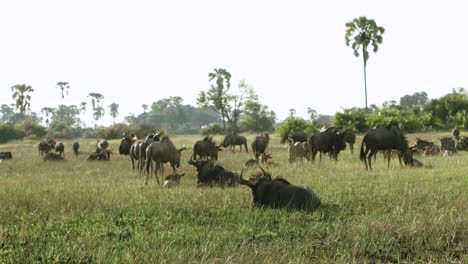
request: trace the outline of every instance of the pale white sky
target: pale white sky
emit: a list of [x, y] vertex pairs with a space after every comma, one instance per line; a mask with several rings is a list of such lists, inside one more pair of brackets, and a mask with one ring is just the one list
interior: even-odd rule
[[307, 106], [322, 114], [333, 114], [341, 109], [355, 106], [364, 107], [363, 65], [361, 57], [355, 58], [351, 49], [344, 44], [345, 23], [359, 16], [366, 16], [386, 28], [383, 43], [377, 53], [371, 53], [367, 68], [368, 103], [380, 105], [387, 100], [397, 100], [407, 94], [426, 91], [431, 99], [448, 93], [455, 87], [468, 87], [468, 1], [257, 1], [251, 0], [221, 1], [153, 1], [43, 0], [39, 1], [1, 0], [0, 5], [0, 103], [12, 104], [11, 86], [24, 83], [34, 88], [31, 104], [33, 111], [39, 112], [43, 106], [56, 107], [61, 103], [60, 92], [54, 85], [60, 81], [68, 81], [71, 88], [63, 104], [78, 104], [83, 101], [91, 103], [87, 95], [91, 92], [99, 92], [105, 96], [106, 122], [110, 122], [107, 106], [113, 102], [120, 104], [118, 122], [131, 112], [137, 114], [142, 112], [141, 104], [148, 104], [170, 96], [181, 96], [187, 104], [196, 105], [196, 98], [200, 91], [209, 89], [208, 73], [215, 68], [224, 68], [232, 74], [231, 84], [234, 92], [242, 79], [253, 86], [262, 104], [268, 105], [282, 119], [286, 117], [290, 108], [295, 108], [298, 116], [306, 117]]

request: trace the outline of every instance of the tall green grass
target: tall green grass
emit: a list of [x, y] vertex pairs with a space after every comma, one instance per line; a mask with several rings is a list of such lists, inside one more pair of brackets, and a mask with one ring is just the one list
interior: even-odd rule
[[[352, 156], [348, 149], [340, 154], [338, 164], [323, 156], [320, 165], [307, 162], [290, 165], [287, 161], [287, 146], [279, 144], [279, 138], [273, 138], [270, 150], [274, 159], [280, 165], [265, 168], [274, 175], [281, 175], [296, 184], [307, 185], [317, 193], [322, 201], [322, 206], [312, 213], [292, 211], [250, 208], [251, 194], [247, 187], [221, 188], [196, 187], [195, 169], [187, 164], [191, 151], [184, 151], [179, 172], [186, 173], [179, 188], [162, 189], [153, 177], [148, 185], [144, 186], [144, 178], [131, 170], [128, 156], [113, 155], [110, 162], [87, 162], [85, 157], [95, 149], [94, 141], [81, 141], [81, 154], [77, 159], [71, 155], [71, 142], [66, 142], [67, 162], [43, 162], [38, 155], [35, 141], [15, 141], [0, 146], [0, 151], [12, 151], [14, 159], [0, 162], [0, 262], [7, 263], [45, 262], [50, 263], [322, 263], [356, 263], [418, 262], [459, 263], [468, 262], [468, 153], [460, 152], [453, 156], [416, 157], [426, 165], [422, 168], [405, 168], [393, 160], [389, 169], [379, 154], [373, 171], [366, 171], [358, 158], [357, 149]], [[254, 156], [250, 153], [222, 150], [219, 164], [230, 170], [240, 172], [244, 162]], [[173, 136], [176, 146], [190, 146], [200, 136]], [[441, 134], [408, 135], [411, 144], [416, 136], [436, 140]], [[119, 141], [111, 141], [111, 146], [117, 154]], [[256, 169], [245, 170], [247, 175]]]

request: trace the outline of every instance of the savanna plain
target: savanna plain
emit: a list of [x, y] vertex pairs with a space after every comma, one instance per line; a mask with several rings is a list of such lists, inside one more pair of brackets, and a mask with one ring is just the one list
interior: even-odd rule
[[[247, 186], [225, 187], [197, 187], [195, 168], [188, 164], [192, 144], [202, 136], [171, 136], [177, 147], [186, 146], [190, 149], [184, 151], [178, 172], [185, 173], [180, 186], [169, 190], [160, 187], [153, 176], [148, 185], [144, 185], [144, 177], [132, 171], [129, 157], [118, 155], [119, 140], [109, 141], [114, 154], [109, 161], [86, 161], [86, 157], [95, 149], [96, 140], [84, 139], [80, 141], [80, 157], [73, 157], [70, 141], [65, 140], [66, 161], [44, 161], [38, 156], [37, 140], [13, 141], [0, 145], [0, 151], [12, 151], [13, 159], [0, 162], [0, 263], [289, 263], [468, 263], [468, 152], [458, 152], [452, 156], [416, 156], [425, 166], [421, 168], [401, 167], [397, 160], [392, 160], [388, 169], [380, 153], [377, 157], [373, 171], [366, 171], [359, 158], [360, 136], [352, 155], [348, 148], [340, 153], [338, 163], [324, 156], [320, 164], [307, 162], [289, 165], [286, 145], [280, 145], [278, 137], [273, 137], [269, 149], [277, 166], [264, 166], [274, 176], [282, 176], [294, 184], [309, 186], [320, 197], [322, 205], [312, 213], [285, 210], [250, 208], [251, 192]], [[249, 153], [224, 149], [220, 154], [218, 165], [239, 173], [245, 161], [253, 157], [249, 144]], [[408, 134], [410, 146], [418, 137], [438, 142], [437, 138], [450, 133]], [[258, 168], [244, 169], [244, 178], [256, 172]], [[217, 142], [222, 141], [222, 136], [215, 136]], [[247, 134], [249, 142], [255, 135]], [[170, 171], [166, 164], [166, 174]]]

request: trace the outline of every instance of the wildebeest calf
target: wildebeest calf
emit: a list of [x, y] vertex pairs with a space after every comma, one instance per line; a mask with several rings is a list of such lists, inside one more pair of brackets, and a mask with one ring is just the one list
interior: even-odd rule
[[169, 188], [177, 186], [181, 183], [180, 182], [181, 177], [185, 175], [185, 173], [181, 174], [174, 174], [168, 175], [165, 179], [164, 186], [165, 188]]
[[289, 156], [289, 163], [291, 163], [297, 159], [300, 159], [301, 162], [303, 162], [303, 158], [305, 158], [308, 160], [310, 160], [309, 156], [310, 158], [308, 143], [306, 142], [297, 142], [293, 144], [288, 148]]
[[12, 159], [12, 153], [8, 151], [9, 152], [0, 152], [0, 160], [3, 160]]
[[197, 179], [199, 180], [196, 182], [200, 185], [206, 185], [208, 186], [219, 185], [223, 187], [226, 186], [233, 186], [237, 184], [239, 178], [239, 174], [229, 171], [225, 170], [224, 168], [218, 165], [212, 165], [209, 161], [203, 160], [194, 160], [191, 158], [188, 162], [189, 164], [194, 166], [197, 170]]

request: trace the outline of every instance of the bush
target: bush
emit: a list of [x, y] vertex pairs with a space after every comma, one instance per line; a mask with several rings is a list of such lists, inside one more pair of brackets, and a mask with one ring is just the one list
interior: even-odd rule
[[24, 132], [24, 136], [26, 136], [30, 139], [40, 138], [44, 137], [47, 133], [47, 129], [46, 128], [35, 121], [29, 118], [27, 118], [18, 123], [16, 126], [17, 129]]
[[202, 126], [201, 130], [201, 134], [203, 135], [218, 134], [224, 134], [224, 131], [222, 126], [220, 123], [216, 123], [211, 123], [210, 124], [206, 126]]
[[282, 136], [292, 130], [297, 131], [302, 131], [308, 134], [314, 133], [314, 132], [318, 131], [318, 128], [316, 124], [297, 117], [288, 117], [282, 122], [281, 122], [275, 130], [275, 133], [281, 136]]
[[6, 123], [8, 124], [4, 124], [0, 125], [0, 143], [3, 143], [9, 141], [7, 140], [19, 139], [24, 137], [25, 135], [26, 134], [22, 131], [15, 128], [11, 123]]

